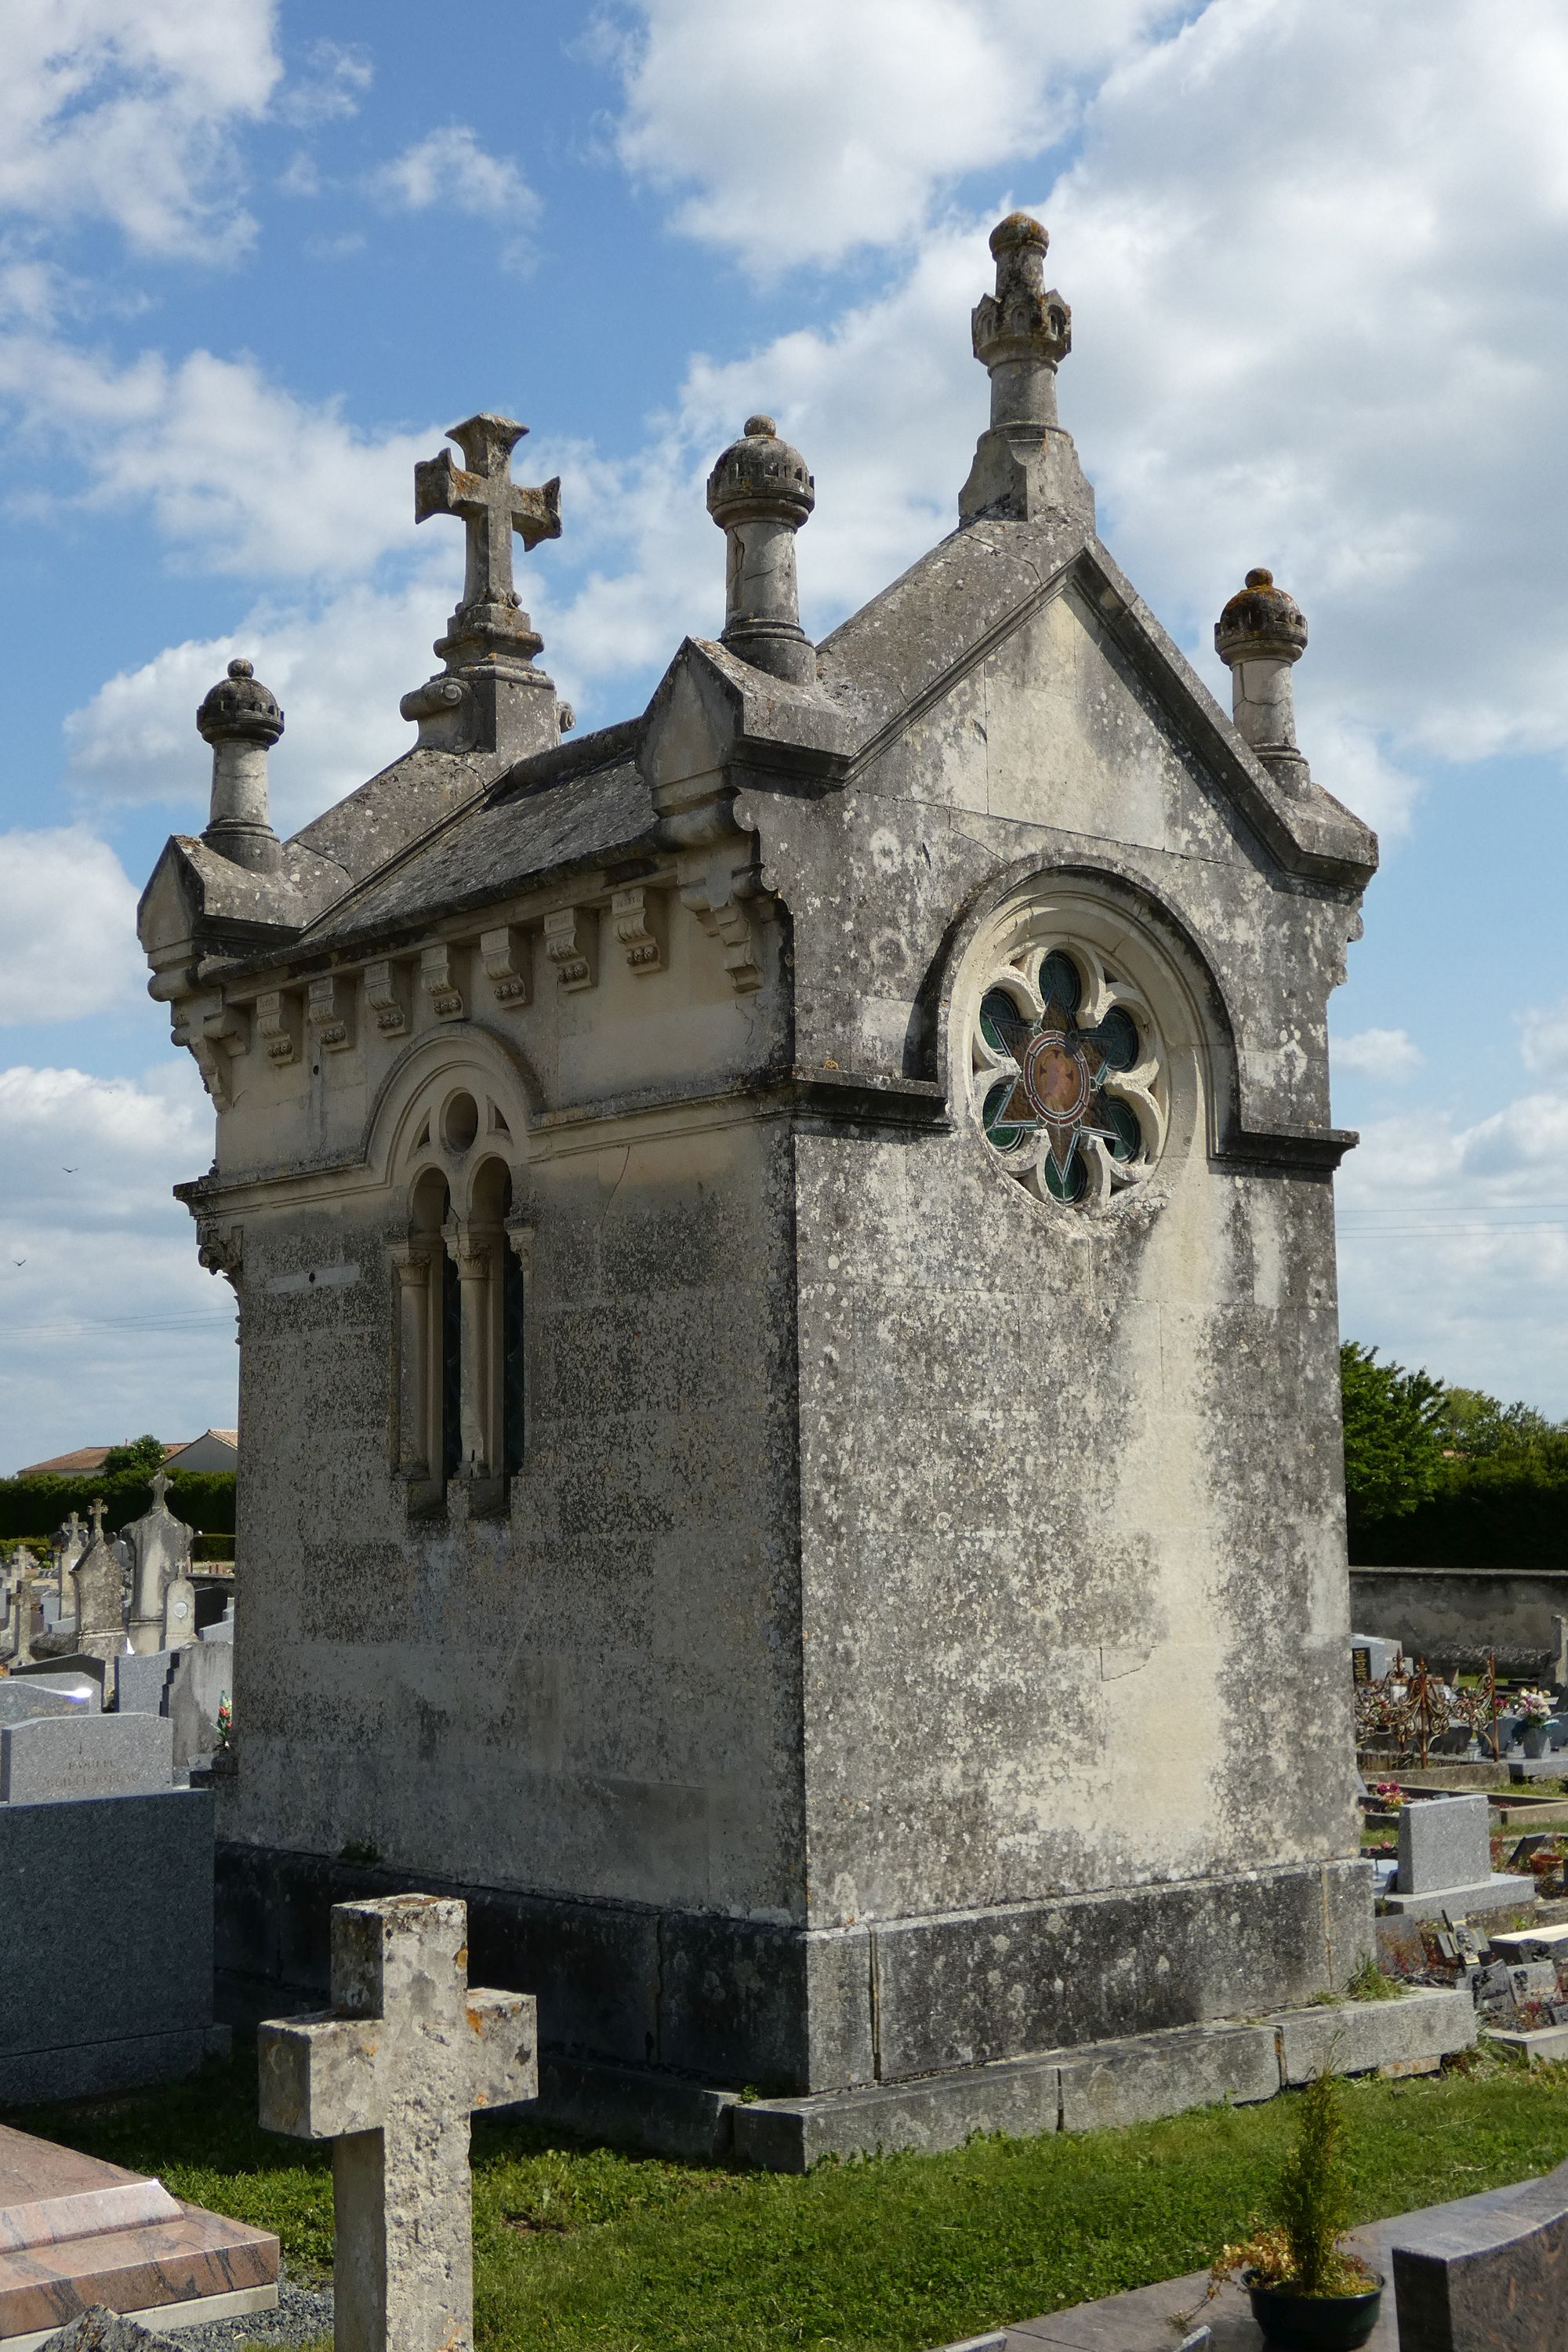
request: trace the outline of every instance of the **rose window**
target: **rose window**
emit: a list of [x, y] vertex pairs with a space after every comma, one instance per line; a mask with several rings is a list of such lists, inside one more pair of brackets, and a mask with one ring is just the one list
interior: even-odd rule
[[973, 1094], [985, 1139], [1001, 1161], [1029, 1191], [1066, 1202], [1100, 1205], [1145, 1175], [1159, 1153], [1165, 1131], [1165, 1090], [1151, 1012], [1138, 988], [1110, 971], [1093, 950], [1077, 944], [1025, 950], [998, 969], [983, 990], [972, 1034]]

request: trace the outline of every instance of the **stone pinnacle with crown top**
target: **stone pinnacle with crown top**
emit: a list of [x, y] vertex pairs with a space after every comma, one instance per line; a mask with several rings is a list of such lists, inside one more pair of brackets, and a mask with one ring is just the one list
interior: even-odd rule
[[994, 291], [983, 296], [972, 313], [972, 347], [990, 377], [991, 415], [960, 499], [961, 523], [983, 520], [1034, 520], [1055, 511], [1094, 530], [1094, 501], [1070, 438], [1058, 425], [1056, 391], [1056, 368], [1071, 349], [1071, 313], [1059, 293], [1044, 284], [1048, 233], [1033, 216], [1019, 211], [999, 221], [988, 240], [995, 267]]

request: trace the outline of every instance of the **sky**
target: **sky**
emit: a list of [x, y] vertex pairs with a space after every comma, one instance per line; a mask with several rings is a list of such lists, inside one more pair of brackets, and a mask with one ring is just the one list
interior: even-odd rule
[[1568, 1416], [1568, 949], [1560, 908], [1568, 852], [1568, 608], [1563, 393], [1568, 317], [1568, 0], [796, 0], [785, 18], [718, 0], [514, 0], [467, 41], [409, 0], [0, 0], [0, 1467], [147, 1430], [174, 1439], [235, 1418], [233, 1312], [170, 1188], [210, 1162], [211, 1110], [146, 992], [133, 907], [165, 835], [205, 822], [208, 759], [193, 712], [232, 654], [248, 656], [288, 714], [271, 764], [275, 819], [292, 830], [408, 744], [397, 698], [426, 677], [461, 577], [461, 532], [412, 525], [411, 468], [456, 418], [489, 407], [529, 420], [519, 478], [563, 477], [563, 536], [519, 565], [549, 668], [587, 727], [637, 711], [682, 635], [718, 628], [723, 571], [701, 479], [750, 410], [766, 408], [812, 464], [819, 503], [799, 551], [806, 625], [819, 636], [951, 528], [986, 397], [967, 339], [994, 218], [1021, 205], [1044, 217], [1075, 334], [1059, 388], [1112, 551], [1225, 701], [1211, 624], [1249, 565], [1267, 562], [1307, 612], [1311, 643], [1295, 677], [1301, 739], [1318, 779], [1380, 829], [1384, 858], [1331, 1017], [1335, 1118], [1362, 1131], [1339, 1182], [1342, 1328], [1398, 1360]]

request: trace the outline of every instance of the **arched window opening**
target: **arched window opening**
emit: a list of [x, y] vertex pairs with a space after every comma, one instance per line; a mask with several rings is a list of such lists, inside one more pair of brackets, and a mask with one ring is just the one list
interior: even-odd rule
[[[524, 1267], [509, 1232], [502, 1248], [502, 1345], [503, 1454], [505, 1474], [509, 1478], [521, 1473], [524, 1458], [525, 1411], [524, 1339], [525, 1330]], [[503, 1231], [512, 1207], [512, 1187], [509, 1173], [504, 1192]]]

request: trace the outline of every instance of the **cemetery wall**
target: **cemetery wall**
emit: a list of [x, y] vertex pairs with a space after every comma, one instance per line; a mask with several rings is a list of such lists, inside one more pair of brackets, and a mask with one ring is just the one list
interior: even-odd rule
[[1392, 1568], [1353, 1567], [1349, 1570], [1352, 1630], [1399, 1642], [1410, 1658], [1425, 1657], [1436, 1666], [1450, 1652], [1464, 1653], [1467, 1665], [1489, 1646], [1500, 1652], [1533, 1651], [1554, 1660], [1559, 1645], [1554, 1618], [1568, 1618], [1568, 1570], [1523, 1569]]

